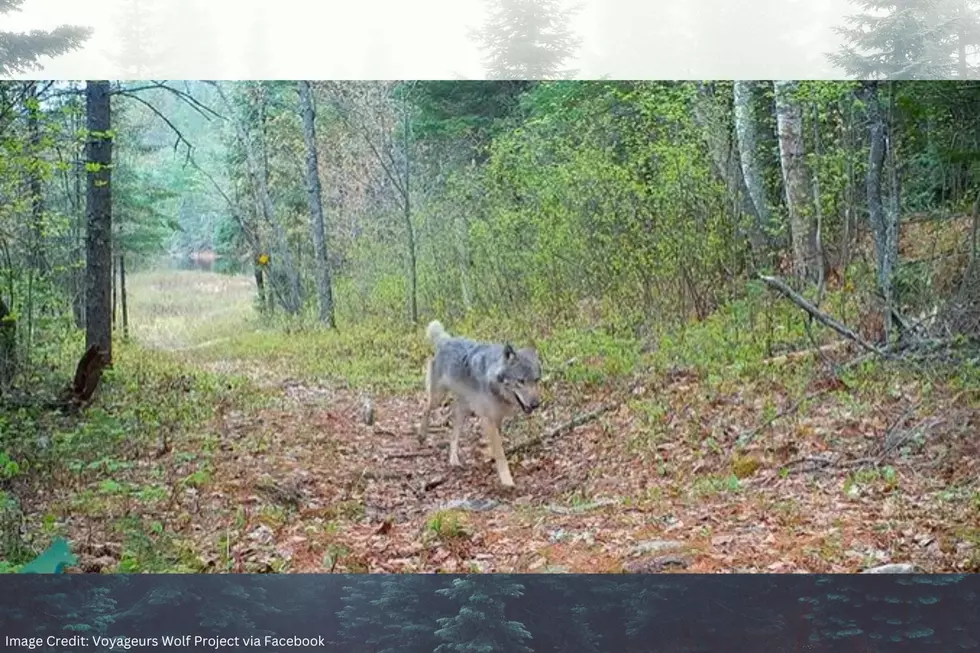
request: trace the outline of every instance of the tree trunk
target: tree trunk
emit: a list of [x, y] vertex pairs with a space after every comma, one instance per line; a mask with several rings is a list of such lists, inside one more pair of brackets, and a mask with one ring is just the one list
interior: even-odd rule
[[897, 132], [895, 128], [894, 109], [896, 101], [896, 81], [888, 81], [889, 95], [888, 114], [884, 122], [884, 134], [886, 161], [889, 178], [889, 187], [888, 202], [883, 213], [884, 223], [882, 229], [883, 243], [883, 278], [885, 282], [882, 286], [882, 293], [885, 300], [884, 311], [888, 318], [884, 323], [886, 328], [886, 336], [891, 337], [894, 327], [899, 326], [897, 317], [898, 299], [893, 281], [899, 265], [899, 248], [901, 189], [900, 166], [895, 145]]
[[748, 81], [734, 81], [734, 119], [742, 173], [748, 193], [755, 209], [757, 220], [753, 234], [754, 246], [761, 248], [768, 230], [772, 228], [770, 213], [762, 177], [757, 161], [757, 132], [752, 107], [752, 91], [757, 83]]
[[110, 100], [110, 84], [108, 80], [87, 81], [86, 88], [87, 140], [86, 145], [87, 192], [86, 201], [86, 348], [97, 347], [108, 365], [112, 360], [111, 303], [112, 269], [111, 173], [112, 153]]
[[122, 318], [123, 339], [128, 339], [129, 335], [128, 307], [126, 285], [126, 277], [125, 258], [123, 253], [120, 252], [119, 261], [120, 295]]
[[112, 295], [111, 312], [111, 327], [114, 334], [117, 326], [118, 302], [118, 284], [117, 280], [118, 264], [118, 260], [114, 257], [112, 261], [111, 278]]
[[[73, 296], [73, 308], [76, 327], [80, 329], [85, 329], [85, 270], [81, 267], [83, 244], [83, 237], [85, 216], [81, 209], [83, 200], [82, 183], [85, 168], [82, 153], [82, 147], [74, 147], [73, 174], [73, 185], [74, 207], [71, 269]], [[80, 117], [73, 115], [73, 133], [77, 134], [80, 130]]]
[[750, 197], [736, 152], [737, 147], [733, 142], [727, 122], [714, 98], [710, 84], [697, 83], [697, 99], [695, 103], [695, 119], [702, 132], [715, 173], [725, 184], [735, 212], [741, 210], [742, 214], [751, 216], [753, 224], [758, 224], [760, 218]]
[[[31, 202], [33, 241], [31, 245], [31, 259], [33, 268], [37, 271], [45, 269], [43, 234], [43, 214], [44, 210], [42, 181], [40, 171], [35, 163], [30, 170], [28, 183]], [[29, 137], [31, 156], [39, 160], [42, 154], [39, 114], [40, 109], [37, 82], [32, 81], [28, 83], [26, 98]]]
[[411, 155], [410, 151], [411, 145], [410, 122], [408, 108], [404, 107], [403, 127], [405, 166], [403, 192], [403, 213], [407, 235], [410, 270], [410, 308], [412, 323], [418, 324], [417, 285], [417, 257], [415, 233], [412, 219], [410, 197], [410, 165]]
[[4, 300], [0, 296], [0, 395], [12, 380], [16, 369], [16, 322]]
[[[298, 314], [302, 307], [302, 292], [299, 276], [294, 264], [285, 231], [277, 218], [268, 183], [268, 167], [263, 165], [263, 159], [256, 145], [247, 133], [240, 119], [232, 118], [233, 127], [237, 138], [243, 147], [249, 176], [254, 185], [259, 212], [267, 223], [272, 227], [278, 252], [275, 260], [270, 265], [278, 267], [285, 281], [285, 287], [281, 299], [284, 309], [291, 314]], [[225, 106], [230, 112], [234, 109], [220, 85], [216, 82], [215, 87]], [[269, 274], [274, 286], [277, 274]]]
[[815, 257], [813, 251], [813, 231], [811, 223], [803, 135], [803, 117], [799, 102], [794, 96], [799, 83], [791, 81], [774, 81], [779, 147], [782, 175], [790, 225], [794, 273], [797, 278], [812, 280]]
[[310, 81], [300, 79], [298, 87], [303, 124], [303, 131], [306, 148], [306, 164], [307, 188], [314, 253], [314, 264], [319, 304], [319, 320], [331, 328], [336, 328], [335, 320], [327, 243], [324, 219], [321, 184], [319, 174], [315, 122], [315, 110]]
[[886, 154], [886, 126], [880, 102], [878, 81], [862, 82], [861, 92], [863, 100], [867, 109], [870, 141], [869, 156], [866, 177], [866, 186], [869, 220], [875, 243], [877, 277], [879, 289], [884, 300], [883, 319], [886, 335], [891, 333], [892, 315], [892, 278], [894, 262], [897, 258], [897, 214], [891, 215], [892, 211], [885, 212], [882, 197], [882, 184], [883, 170]]
[[[817, 303], [818, 307], [823, 298], [827, 272], [827, 262], [824, 255], [823, 240], [823, 218], [821, 189], [819, 171], [815, 169], [812, 174], [812, 191], [815, 220], [813, 232], [813, 249], [814, 259], [813, 270], [820, 292]], [[820, 129], [820, 115], [819, 108], [814, 102], [813, 106], [813, 122], [814, 152], [818, 161], [822, 153]]]

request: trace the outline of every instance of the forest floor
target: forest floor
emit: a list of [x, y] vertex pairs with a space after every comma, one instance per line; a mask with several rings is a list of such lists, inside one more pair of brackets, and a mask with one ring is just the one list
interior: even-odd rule
[[[510, 457], [517, 490], [500, 490], [492, 464], [485, 462], [474, 422], [462, 444], [463, 469], [450, 469], [445, 448], [446, 420], [437, 419], [430, 445], [420, 446], [415, 437], [423, 401], [422, 366], [429, 351], [422, 332], [361, 331], [340, 333], [263, 329], [253, 317], [251, 280], [203, 272], [165, 271], [134, 275], [130, 280], [133, 343], [120, 346], [100, 398], [61, 472], [25, 507], [35, 527], [67, 533], [86, 570], [357, 572], [854, 572], [886, 563], [911, 563], [931, 572], [980, 571], [980, 426], [977, 383], [960, 377], [911, 375], [896, 367], [868, 361], [833, 377], [809, 357], [715, 367], [646, 364], [641, 354], [621, 371], [614, 360], [622, 352], [552, 332], [552, 362], [581, 349], [579, 360], [550, 366], [543, 409], [504, 428], [512, 446], [589, 414], [586, 420]], [[366, 401], [373, 403], [374, 424], [364, 419]], [[108, 445], [94, 450], [98, 432]], [[695, 341], [688, 349], [711, 349]]]

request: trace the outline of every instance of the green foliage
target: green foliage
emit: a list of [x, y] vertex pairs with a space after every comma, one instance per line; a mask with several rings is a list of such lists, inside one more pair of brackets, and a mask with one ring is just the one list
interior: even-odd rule
[[571, 29], [570, 21], [577, 9], [564, 7], [558, 0], [490, 0], [488, 16], [482, 30], [476, 36], [485, 54], [485, 66], [487, 77], [491, 79], [561, 79], [573, 76], [575, 71], [564, 69], [564, 65], [576, 52], [581, 42]]
[[[747, 212], [728, 176], [736, 169], [732, 84], [675, 82], [414, 82], [378, 85], [314, 84], [323, 201], [338, 329], [323, 329], [312, 301], [290, 316], [277, 309], [288, 256], [308, 298], [315, 297], [313, 250], [302, 165], [305, 149], [293, 83], [264, 81], [223, 84], [228, 106], [207, 82], [171, 83], [170, 90], [123, 83], [112, 101], [114, 251], [126, 254], [128, 306], [137, 343], [120, 343], [94, 405], [71, 419], [18, 401], [0, 413], [0, 474], [9, 561], [21, 563], [32, 539], [21, 534], [25, 518], [12, 488], [70, 471], [79, 487], [26, 527], [53, 536], [65, 531], [56, 514], [98, 515], [123, 544], [120, 571], [201, 570], [203, 563], [172, 527], [183, 517], [150, 518], [177, 494], [211, 488], [222, 473], [215, 459], [214, 405], [262, 406], [269, 397], [257, 386], [289, 376], [333, 386], [402, 393], [417, 393], [430, 347], [423, 335], [425, 321], [437, 317], [453, 332], [481, 339], [536, 344], [550, 389], [599, 392], [622, 379], [689, 369], [713, 392], [769, 382], [802, 394], [815, 369], [808, 361], [774, 373], [765, 359], [831, 341], [837, 336], [808, 322], [798, 308], [751, 278], [787, 256], [788, 225], [771, 87], [762, 83], [752, 99], [761, 175], [776, 224], [759, 253], [746, 242]], [[82, 346], [85, 184], [83, 106], [67, 84], [35, 102], [20, 81], [0, 85], [0, 142], [0, 274], [0, 287], [14, 327], [16, 369], [2, 387], [13, 398], [55, 395], [72, 373]], [[873, 247], [866, 234], [865, 177], [868, 155], [866, 116], [852, 82], [807, 81], [799, 85], [805, 161], [831, 277], [820, 308], [851, 325], [876, 307]], [[972, 203], [978, 178], [977, 89], [964, 84], [907, 82], [882, 86], [899, 173], [902, 213], [964, 212]], [[949, 220], [926, 232], [905, 226], [902, 262], [893, 280], [908, 316], [931, 309], [958, 287], [968, 255], [966, 222]], [[227, 267], [254, 260], [263, 293], [259, 297], [255, 275], [162, 270], [158, 256], [217, 252]], [[670, 435], [663, 400], [634, 400], [644, 433], [632, 442], [640, 454]], [[843, 373], [857, 388], [855, 412], [890, 390], [896, 371], [871, 366]], [[695, 485], [694, 494], [736, 493], [750, 470], [736, 462]], [[972, 362], [945, 376], [930, 372], [930, 382], [975, 389], [980, 375]], [[232, 533], [215, 534], [219, 568], [230, 570]], [[447, 541], [467, 532], [442, 514], [431, 530]], [[173, 466], [144, 462], [155, 448], [177, 443]], [[407, 273], [415, 256], [419, 324], [407, 321], [414, 287]], [[267, 174], [272, 213], [259, 207], [258, 180]], [[365, 506], [354, 498], [331, 509], [357, 515]], [[242, 133], [257, 155], [259, 171], [247, 167]], [[261, 519], [279, 524], [289, 511], [276, 508]], [[326, 557], [356, 556], [333, 542]], [[21, 192], [40, 183], [43, 203]], [[701, 438], [698, 443], [719, 453], [718, 441]], [[805, 287], [802, 294], [816, 302], [816, 288]], [[220, 109], [222, 120], [195, 103]]]
[[443, 642], [433, 650], [437, 653], [464, 653], [516, 651], [523, 653], [531, 653], [532, 649], [525, 643], [533, 637], [522, 622], [506, 619], [506, 601], [523, 595], [524, 587], [521, 583], [501, 576], [476, 574], [454, 580], [451, 586], [436, 591], [459, 605], [459, 611], [455, 616], [438, 619], [439, 628], [434, 634]]
[[[7, 77], [13, 74], [23, 73], [36, 69], [42, 57], [52, 57], [67, 53], [80, 47], [92, 35], [92, 29], [85, 27], [62, 25], [51, 31], [33, 30], [27, 33], [7, 32], [0, 32], [0, 75]], [[1, 0], [0, 5], [0, 16], [21, 10], [25, 0]]]
[[977, 4], [971, 0], [945, 0], [941, 2], [930, 0], [850, 0], [863, 11], [847, 18], [849, 26], [837, 30], [846, 40], [839, 52], [829, 56], [832, 62], [854, 78], [925, 79], [943, 79], [951, 76], [966, 77], [970, 68], [964, 58], [967, 49], [980, 41], [980, 22], [977, 18]]

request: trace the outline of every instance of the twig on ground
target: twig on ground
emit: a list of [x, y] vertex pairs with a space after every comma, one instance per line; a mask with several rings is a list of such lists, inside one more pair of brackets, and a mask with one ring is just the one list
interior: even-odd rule
[[841, 340], [815, 348], [811, 348], [787, 353], [762, 360], [762, 364], [777, 366], [812, 356], [816, 354], [824, 358], [826, 354], [835, 352], [846, 347], [849, 341]]
[[607, 498], [605, 499], [600, 499], [584, 504], [580, 504], [572, 506], [563, 506], [551, 504], [547, 506], [547, 510], [555, 514], [567, 515], [580, 514], [608, 506], [621, 504], [621, 500]]
[[[928, 428], [932, 428], [946, 421], [941, 418], [928, 418], [921, 421], [913, 427], [900, 432], [898, 436], [894, 438], [894, 428], [905, 421], [909, 414], [914, 411], [915, 406], [893, 423], [886, 436], [882, 449], [878, 454], [850, 460], [835, 461], [828, 458], [817, 456], [807, 456], [789, 461], [780, 467], [790, 473], [802, 473], [819, 470], [827, 471], [832, 470], [850, 469], [858, 467], [875, 467], [879, 465], [898, 448], [916, 434]], [[795, 466], [810, 462], [810, 466], [790, 470]]]
[[797, 400], [788, 407], [766, 420], [755, 428], [739, 437], [736, 443], [736, 448], [742, 448], [746, 446], [761, 432], [767, 428], [776, 421], [780, 419], [796, 412], [804, 403], [817, 397], [827, 392], [825, 388], [807, 394]]
[[781, 293], [819, 322], [844, 337], [856, 343], [866, 350], [887, 358], [887, 352], [867, 341], [848, 327], [817, 308], [802, 296], [796, 292], [780, 279], [764, 275], [760, 275], [761, 280]]
[[444, 484], [448, 479], [448, 478], [444, 476], [440, 476], [427, 481], [422, 483], [422, 491], [427, 492], [432, 490]]
[[386, 460], [391, 459], [413, 459], [433, 456], [438, 454], [438, 451], [423, 451], [421, 452], [389, 453], [385, 455]]
[[522, 453], [540, 444], [581, 426], [594, 420], [618, 406], [617, 402], [609, 402], [592, 411], [577, 416], [537, 436], [529, 438], [522, 442], [507, 448], [505, 452], [507, 456], [518, 453]]

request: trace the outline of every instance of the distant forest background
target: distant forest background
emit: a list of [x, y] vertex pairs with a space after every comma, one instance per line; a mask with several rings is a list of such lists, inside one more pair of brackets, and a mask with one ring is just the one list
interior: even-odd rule
[[[345, 78], [389, 78], [430, 78], [553, 79], [558, 78], [681, 79], [885, 77], [903, 79], [975, 78], [980, 64], [978, 6], [976, 0], [665, 0], [655, 3], [632, 0], [462, 0], [457, 4], [433, 0], [411, 9], [381, 0], [312, 11], [307, 3], [288, 0], [273, 5], [259, 0], [239, 0], [226, 16], [221, 5], [203, 5], [193, 0], [107, 0], [89, 20], [74, 21], [96, 29], [63, 27], [53, 35], [64, 40], [65, 48], [35, 32], [32, 47], [45, 56], [43, 78], [266, 78], [290, 75], [283, 70], [331, 70]], [[0, 72], [25, 72], [20, 64], [34, 61], [10, 32], [0, 58]], [[3, 0], [0, 12], [14, 17], [13, 10], [37, 8], [30, 0]], [[436, 59], [433, 43], [440, 43], [444, 55]], [[56, 57], [81, 47], [72, 57]], [[414, 52], [423, 44], [427, 54]], [[336, 48], [342, 41], [350, 51]]]

